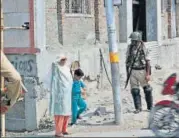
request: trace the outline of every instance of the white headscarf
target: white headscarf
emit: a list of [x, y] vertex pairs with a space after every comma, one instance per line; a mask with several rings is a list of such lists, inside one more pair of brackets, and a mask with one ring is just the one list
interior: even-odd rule
[[58, 62], [62, 60], [62, 59], [66, 59], [68, 58], [64, 55], [66, 54], [61, 54], [56, 56], [56, 60], [54, 61]]
[[[43, 80], [44, 88], [49, 90], [50, 88], [51, 83], [52, 71], [52, 64], [51, 64], [46, 75], [45, 76]], [[70, 77], [69, 74], [70, 70], [68, 66], [67, 67], [67, 63], [63, 66], [59, 66], [60, 71], [64, 72], [62, 73], [64, 74], [68, 77]], [[68, 58], [64, 55], [66, 54], [61, 53], [61, 54], [56, 56], [55, 61], [52, 63], [56, 63], [61, 61], [59, 60], [66, 59]]]

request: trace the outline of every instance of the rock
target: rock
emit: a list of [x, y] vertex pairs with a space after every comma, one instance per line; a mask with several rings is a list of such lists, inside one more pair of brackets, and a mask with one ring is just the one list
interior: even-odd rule
[[94, 115], [98, 116], [102, 116], [101, 115], [100, 111], [96, 111], [95, 110]]
[[98, 107], [94, 113], [94, 115], [98, 116], [105, 115], [107, 113], [106, 108], [107, 107]]
[[159, 81], [163, 81], [163, 78], [158, 78]]
[[105, 118], [104, 117], [103, 121], [107, 121], [109, 119]]
[[127, 104], [127, 102], [128, 104], [127, 99], [122, 99], [122, 103], [125, 104]]
[[131, 113], [132, 113], [132, 110], [131, 110], [127, 108], [128, 109], [124, 109], [123, 112], [124, 114]]
[[159, 65], [155, 65], [155, 69], [157, 70], [161, 70], [163, 68]]

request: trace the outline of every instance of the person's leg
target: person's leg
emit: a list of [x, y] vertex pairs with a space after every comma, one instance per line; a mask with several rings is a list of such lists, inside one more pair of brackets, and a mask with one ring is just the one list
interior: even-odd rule
[[[81, 119], [83, 118], [79, 115], [78, 114], [77, 119]], [[86, 105], [87, 105], [87, 101], [84, 99], [83, 99]], [[87, 106], [85, 110], [86, 112], [87, 108]]]
[[63, 128], [64, 118], [64, 116], [56, 115], [54, 116], [55, 122], [55, 135], [58, 136], [63, 136], [62, 132]]
[[78, 104], [79, 110], [77, 116], [78, 118], [80, 115], [81, 114], [86, 110], [87, 106], [86, 102], [82, 99], [84, 98], [80, 98]]
[[140, 93], [140, 89], [138, 88], [132, 88], [131, 92], [132, 94], [133, 99], [135, 108], [136, 109], [135, 113], [140, 113], [138, 112], [142, 111], [141, 97]]
[[139, 113], [142, 109], [141, 98], [139, 84], [137, 76], [137, 71], [133, 70], [130, 78], [131, 89], [131, 93], [133, 98], [134, 104], [134, 106], [136, 110], [134, 113]]
[[72, 122], [71, 123], [72, 125], [76, 123], [78, 111], [78, 104], [77, 106], [78, 99], [72, 99]]
[[146, 74], [146, 72], [147, 71], [144, 70], [140, 71], [139, 78], [140, 83], [143, 88], [145, 96], [146, 103], [147, 105], [147, 109], [150, 110], [151, 110], [151, 109], [153, 105], [153, 99], [152, 92], [152, 88], [148, 82], [147, 82], [145, 78]]
[[64, 119], [62, 131], [64, 135], [68, 135], [68, 133], [67, 129], [69, 120], [69, 116], [65, 116]]
[[143, 87], [144, 92], [145, 94], [145, 98], [147, 105], [147, 109], [150, 110], [151, 110], [151, 109], [153, 105], [153, 100], [152, 91], [152, 87], [149, 85], [147, 85]]
[[20, 75], [13, 66], [1, 50], [1, 76], [5, 78], [6, 79], [8, 83], [7, 84], [7, 97], [10, 101], [10, 107], [12, 107], [16, 102], [18, 97], [19, 97], [22, 90], [21, 83], [21, 77]]

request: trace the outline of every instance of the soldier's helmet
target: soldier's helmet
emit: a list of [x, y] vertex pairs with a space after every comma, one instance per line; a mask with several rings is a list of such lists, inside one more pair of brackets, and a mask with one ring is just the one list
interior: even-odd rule
[[132, 32], [130, 36], [128, 37], [132, 39], [130, 40], [141, 41], [142, 39], [142, 33], [140, 32]]

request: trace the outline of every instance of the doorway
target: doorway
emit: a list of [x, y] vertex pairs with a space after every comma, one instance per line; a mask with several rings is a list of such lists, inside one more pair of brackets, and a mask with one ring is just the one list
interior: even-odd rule
[[133, 0], [133, 31], [140, 31], [142, 34], [142, 39], [145, 43], [147, 40], [146, 34], [147, 36], [146, 29], [146, 0]]

